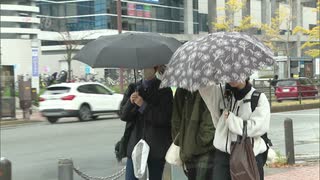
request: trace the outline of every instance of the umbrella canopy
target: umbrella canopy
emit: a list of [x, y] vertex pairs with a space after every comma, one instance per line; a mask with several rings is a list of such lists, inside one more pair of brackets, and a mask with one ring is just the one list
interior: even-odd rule
[[223, 83], [235, 81], [243, 81], [255, 71], [263, 67], [272, 65], [274, 63], [273, 56], [273, 52], [255, 37], [246, 34], [235, 32], [219, 32], [210, 34], [196, 40], [187, 42], [183, 45], [175, 52], [170, 61], [164, 74], [161, 87], [174, 86], [184, 88], [194, 92], [200, 88], [218, 83]]
[[92, 67], [112, 67], [141, 69], [149, 67], [153, 67], [158, 65], [167, 64], [175, 51], [181, 44], [181, 42], [173, 38], [162, 36], [158, 34], [152, 33], [124, 33], [118, 35], [104, 36], [97, 39], [89, 43], [82, 48], [73, 58], [87, 64]]

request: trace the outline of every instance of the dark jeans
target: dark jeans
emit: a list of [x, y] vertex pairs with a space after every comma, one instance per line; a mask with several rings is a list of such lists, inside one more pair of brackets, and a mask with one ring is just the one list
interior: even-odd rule
[[[230, 172], [230, 168], [229, 164], [230, 156], [228, 153], [222, 152], [218, 150], [216, 150], [214, 160], [214, 172], [213, 179], [222, 180], [231, 180]], [[264, 180], [264, 172], [263, 167], [264, 165], [262, 153], [256, 156], [256, 158], [257, 164], [260, 176], [260, 180]]]
[[[149, 160], [149, 158], [147, 163], [148, 165], [149, 176], [149, 180], [162, 180], [162, 176], [164, 168], [165, 162], [165, 160]], [[138, 180], [134, 175], [133, 163], [131, 158], [127, 158], [126, 169], [126, 175], [125, 180]]]

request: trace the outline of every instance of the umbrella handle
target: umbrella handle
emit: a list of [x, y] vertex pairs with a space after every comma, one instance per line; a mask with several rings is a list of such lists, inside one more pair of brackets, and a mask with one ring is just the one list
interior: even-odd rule
[[224, 99], [224, 95], [221, 83], [220, 84], [220, 88], [223, 102], [224, 105], [224, 109], [226, 109], [226, 104]]
[[135, 68], [134, 70], [134, 75], [135, 85], [137, 83], [136, 70]]

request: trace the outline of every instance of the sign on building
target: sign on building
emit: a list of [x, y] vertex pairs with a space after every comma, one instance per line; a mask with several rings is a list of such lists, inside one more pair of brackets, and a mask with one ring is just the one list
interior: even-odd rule
[[39, 61], [38, 61], [39, 59], [38, 54], [38, 50], [37, 48], [33, 48], [32, 51], [32, 76], [37, 77], [39, 76]]

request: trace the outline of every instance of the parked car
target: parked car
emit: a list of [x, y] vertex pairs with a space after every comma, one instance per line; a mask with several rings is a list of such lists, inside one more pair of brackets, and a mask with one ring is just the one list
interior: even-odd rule
[[92, 119], [96, 119], [100, 115], [112, 112], [118, 112], [120, 107], [120, 103], [123, 97], [123, 94], [117, 94], [105, 86], [99, 83], [95, 82], [84, 82], [82, 83], [64, 83], [52, 85], [48, 87], [44, 94], [40, 96], [39, 103], [39, 109], [42, 115], [47, 118], [49, 122], [53, 123], [57, 122], [59, 118], [66, 117], [78, 117], [80, 121], [86, 121]]
[[300, 95], [299, 92], [300, 91], [302, 99], [308, 97], [312, 98], [316, 98], [318, 94], [318, 90], [316, 85], [312, 83], [313, 82], [309, 79], [304, 77], [299, 77], [301, 78], [292, 79], [294, 78], [288, 79], [282, 79], [278, 80], [276, 87], [275, 94], [277, 101], [280, 102], [283, 100], [290, 99], [298, 99]]

